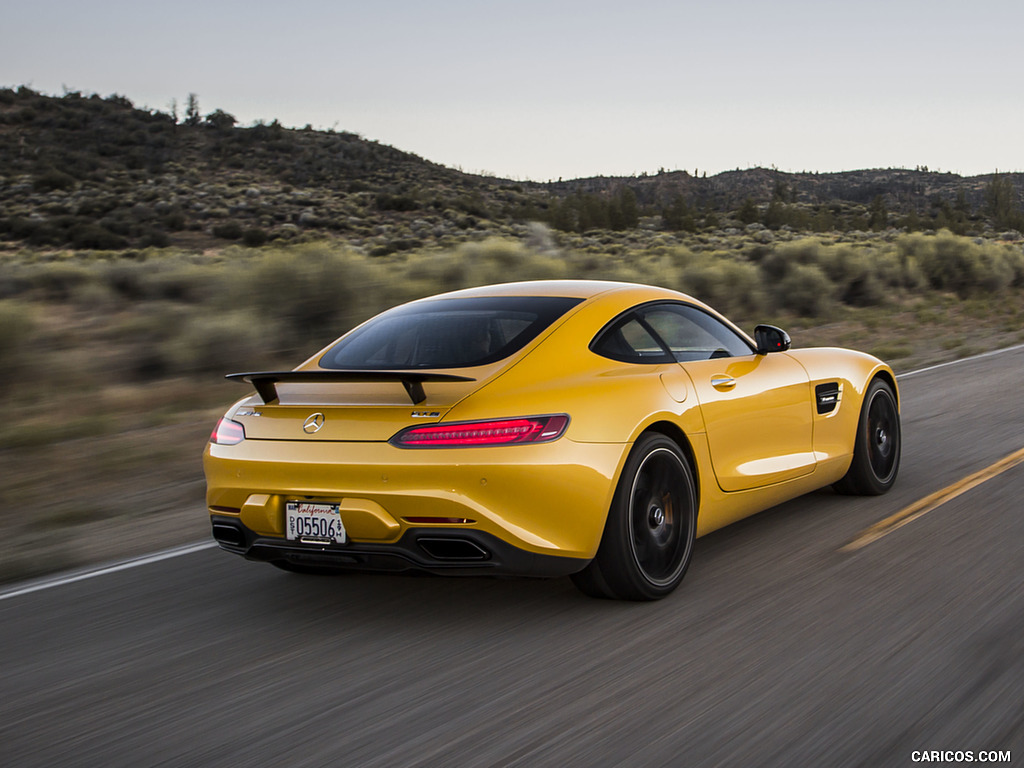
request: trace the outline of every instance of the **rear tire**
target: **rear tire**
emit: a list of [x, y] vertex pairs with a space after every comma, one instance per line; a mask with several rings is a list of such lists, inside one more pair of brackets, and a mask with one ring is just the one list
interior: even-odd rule
[[645, 601], [660, 599], [671, 593], [682, 580], [691, 560], [695, 537], [697, 514], [697, 494], [693, 471], [678, 445], [663, 434], [649, 433], [639, 439], [628, 457], [616, 490], [598, 551], [593, 561], [581, 572], [571, 577], [581, 592], [596, 597]]
[[900, 466], [902, 440], [900, 418], [895, 395], [891, 386], [882, 379], [876, 378], [870, 384], [865, 395], [859, 419], [852, 462], [846, 475], [832, 486], [838, 493], [849, 495], [880, 495], [886, 493], [895, 482]]
[[582, 571], [570, 575], [570, 577], [574, 585], [587, 596], [599, 599], [621, 599], [612, 589], [605, 578], [595, 557]]

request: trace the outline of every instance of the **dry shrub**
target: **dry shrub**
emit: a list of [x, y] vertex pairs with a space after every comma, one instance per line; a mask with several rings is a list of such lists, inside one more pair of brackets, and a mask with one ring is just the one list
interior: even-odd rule
[[123, 303], [122, 298], [113, 291], [108, 284], [99, 280], [93, 280], [83, 284], [74, 290], [72, 300], [76, 306], [84, 310], [99, 314], [110, 312], [120, 307]]
[[12, 299], [1, 299], [0, 304], [0, 391], [7, 391], [16, 383], [23, 380], [28, 371], [33, 351], [36, 326], [34, 308], [26, 302]]
[[961, 298], [988, 293], [998, 293], [1012, 286], [1024, 284], [1024, 255], [1016, 246], [986, 242], [979, 243], [967, 238], [957, 236], [945, 229], [933, 237], [917, 233], [901, 236], [896, 244], [902, 257], [908, 261], [912, 259], [918, 264], [932, 289], [955, 292]]
[[69, 300], [78, 288], [95, 278], [92, 271], [82, 265], [72, 262], [59, 261], [36, 264], [27, 271], [32, 286], [41, 291], [44, 297], [49, 300], [61, 302]]
[[144, 284], [146, 272], [151, 272], [154, 267], [141, 263], [124, 259], [102, 266], [99, 271], [99, 279], [109, 286], [111, 290], [127, 300], [134, 301], [144, 298], [145, 292]]
[[154, 267], [143, 272], [141, 276], [141, 290], [144, 297], [151, 300], [162, 300], [196, 304], [215, 304], [217, 298], [223, 295], [223, 285], [228, 277], [227, 270], [217, 265], [195, 264], [179, 259], [146, 262]]
[[279, 344], [286, 349], [305, 349], [336, 337], [380, 308], [380, 266], [370, 263], [366, 257], [342, 249], [321, 244], [311, 244], [293, 248], [268, 250], [254, 262], [246, 275], [236, 283], [232, 306], [252, 309], [279, 326]]
[[758, 268], [753, 264], [727, 259], [708, 259], [687, 267], [684, 277], [684, 291], [734, 319], [751, 320], [765, 310], [768, 302], [763, 289], [763, 279]]
[[843, 245], [830, 248], [822, 248], [820, 255], [820, 266], [833, 285], [840, 301], [850, 306], [876, 306], [882, 304], [886, 297], [886, 287], [879, 273], [879, 260], [875, 251]]
[[395, 278], [388, 286], [388, 295], [394, 303], [468, 287], [472, 284], [469, 275], [469, 266], [466, 259], [451, 252], [428, 254], [419, 253], [411, 254], [403, 261], [391, 263], [389, 271]]
[[791, 267], [786, 274], [774, 287], [774, 298], [776, 306], [807, 317], [824, 317], [832, 309], [835, 286], [819, 266], [812, 264], [796, 264]]
[[465, 280], [472, 286], [523, 280], [558, 279], [566, 276], [565, 264], [558, 258], [534, 252], [518, 241], [501, 239], [489, 239], [479, 243], [464, 243], [457, 248], [454, 257], [455, 261], [465, 263]]
[[176, 335], [162, 344], [160, 350], [175, 372], [182, 374], [222, 374], [262, 367], [260, 363], [267, 360], [268, 337], [272, 336], [273, 329], [250, 312], [241, 310], [212, 313], [190, 316]]
[[825, 246], [817, 240], [812, 238], [806, 238], [801, 240], [780, 244], [763, 257], [760, 263], [760, 267], [769, 283], [774, 283], [785, 278], [794, 267], [801, 265], [807, 266], [812, 265], [818, 266], [822, 263]]

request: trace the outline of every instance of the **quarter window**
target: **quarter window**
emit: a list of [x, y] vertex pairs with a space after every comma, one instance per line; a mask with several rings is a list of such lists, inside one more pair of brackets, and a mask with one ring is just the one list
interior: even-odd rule
[[603, 331], [591, 348], [600, 355], [624, 362], [645, 363], [655, 363], [672, 362], [672, 357], [664, 346], [651, 332], [649, 328], [639, 318], [632, 316], [624, 319]]

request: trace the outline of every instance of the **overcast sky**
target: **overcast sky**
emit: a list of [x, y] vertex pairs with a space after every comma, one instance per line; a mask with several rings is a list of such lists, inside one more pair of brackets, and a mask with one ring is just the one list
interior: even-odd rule
[[137, 0], [0, 0], [0, 85], [24, 85], [59, 96], [65, 89], [126, 96], [140, 106], [167, 111], [173, 98], [181, 105], [193, 91], [204, 114], [220, 107], [245, 125], [261, 120], [350, 131], [446, 165], [511, 178], [541, 180], [686, 169], [713, 172], [770, 165], [788, 171], [927, 166], [971, 175], [999, 170], [1024, 170], [1024, 0], [776, 0], [672, 0], [513, 0], [508, 2], [459, 0], [294, 0], [266, 4], [255, 0], [178, 0], [172, 3]]

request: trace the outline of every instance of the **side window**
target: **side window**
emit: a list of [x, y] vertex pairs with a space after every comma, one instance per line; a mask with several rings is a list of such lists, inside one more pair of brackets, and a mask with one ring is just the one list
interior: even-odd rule
[[717, 319], [695, 307], [679, 304], [660, 304], [648, 307], [641, 314], [642, 320], [664, 343], [670, 350], [675, 360], [682, 362], [749, 355], [754, 352], [745, 340]]
[[656, 303], [639, 307], [616, 320], [602, 330], [591, 344], [590, 349], [597, 354], [619, 361], [644, 364], [683, 362], [750, 355], [755, 352], [743, 338], [722, 322], [701, 310], [689, 305], [670, 303]]

